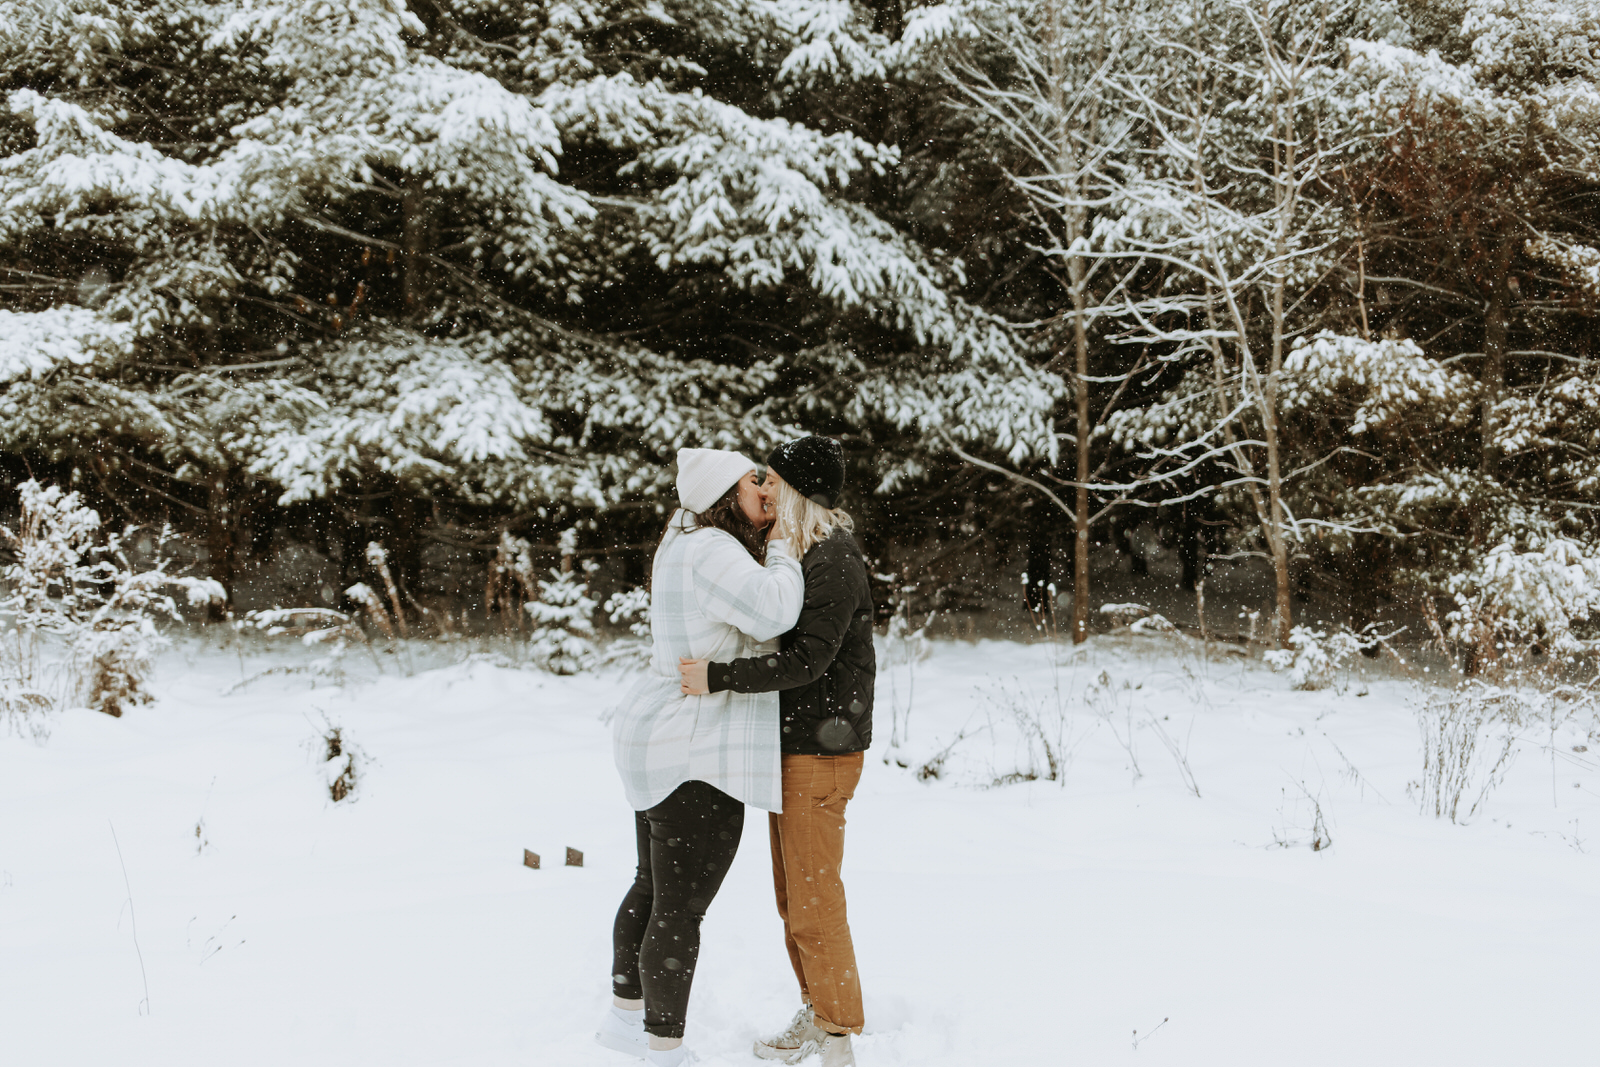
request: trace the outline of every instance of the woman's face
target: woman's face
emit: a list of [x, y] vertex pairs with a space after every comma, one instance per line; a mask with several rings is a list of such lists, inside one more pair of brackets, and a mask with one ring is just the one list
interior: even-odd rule
[[774, 470], [768, 469], [765, 480], [761, 485], [760, 490], [767, 520], [771, 521], [774, 515], [777, 501], [779, 486], [783, 484], [783, 478]]
[[745, 517], [758, 529], [763, 529], [771, 522], [767, 507], [766, 497], [756, 472], [752, 471], [739, 480], [738, 487], [738, 503]]

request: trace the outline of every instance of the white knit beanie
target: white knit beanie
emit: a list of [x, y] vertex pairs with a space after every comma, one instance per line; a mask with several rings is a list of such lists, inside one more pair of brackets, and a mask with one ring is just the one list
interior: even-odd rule
[[740, 453], [719, 449], [685, 448], [677, 451], [678, 474], [676, 480], [680, 502], [685, 509], [698, 514], [710, 508], [732, 486], [746, 474], [756, 469], [756, 464]]

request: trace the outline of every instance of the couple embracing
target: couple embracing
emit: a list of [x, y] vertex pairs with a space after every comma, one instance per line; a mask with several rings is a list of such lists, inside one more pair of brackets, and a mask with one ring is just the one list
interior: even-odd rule
[[638, 868], [614, 924], [613, 1005], [596, 1037], [602, 1044], [666, 1067], [693, 1062], [682, 1041], [704, 917], [738, 849], [746, 805], [767, 811], [776, 899], [803, 1005], [787, 1028], [754, 1044], [756, 1056], [791, 1064], [820, 1051], [824, 1067], [853, 1066], [850, 1037], [863, 1029], [862, 999], [841, 880], [846, 806], [859, 781], [870, 740], [875, 664], [867, 567], [851, 535], [853, 522], [838, 506], [845, 476], [842, 449], [830, 438], [808, 437], [782, 445], [770, 455], [764, 480], [750, 460], [730, 450], [684, 449], [677, 454], [679, 502], [654, 557], [651, 592], [652, 662], [617, 710], [613, 751], [636, 824]]

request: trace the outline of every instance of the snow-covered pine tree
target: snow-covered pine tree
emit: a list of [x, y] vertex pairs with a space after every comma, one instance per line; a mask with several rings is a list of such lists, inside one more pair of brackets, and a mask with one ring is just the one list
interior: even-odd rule
[[530, 651], [535, 663], [555, 674], [568, 675], [587, 669], [594, 661], [598, 651], [595, 639], [594, 613], [599, 603], [588, 596], [587, 569], [576, 562], [577, 530], [569, 527], [559, 536], [558, 547], [562, 562], [560, 567], [551, 569], [549, 579], [538, 581], [539, 597], [525, 606], [534, 623], [530, 641]]
[[[39, 0], [0, 30], [9, 111], [0, 139], [0, 263], [23, 288], [7, 290], [20, 332], [69, 340], [5, 362], [3, 448], [75, 467], [127, 507], [176, 506], [209, 530], [214, 570], [226, 581], [257, 512], [277, 501], [387, 501], [374, 520], [408, 532], [417, 501], [545, 517], [650, 500], [667, 489], [666, 462], [681, 443], [767, 447], [791, 424], [845, 430], [874, 449], [883, 485], [922, 469], [915, 457], [944, 433], [1021, 458], [1053, 449], [1047, 417], [1060, 380], [1028, 368], [1008, 327], [960, 296], [960, 265], [891, 222], [858, 194], [866, 177], [893, 171], [897, 147], [813, 124], [830, 104], [820, 49], [845, 47], [849, 33], [822, 38], [807, 5], [477, 3], [356, 0], [350, 3]], [[396, 545], [402, 581], [417, 552]], [[847, 92], [854, 75], [840, 68], [829, 76]]]
[[1350, 60], [1364, 90], [1354, 101], [1372, 131], [1353, 181], [1373, 232], [1371, 248], [1384, 292], [1383, 327], [1393, 333], [1427, 330], [1453, 350], [1470, 349], [1483, 385], [1479, 467], [1490, 476], [1517, 458], [1501, 435], [1525, 405], [1519, 385], [1569, 371], [1558, 356], [1570, 354], [1574, 322], [1593, 315], [1593, 300], [1584, 300], [1584, 264], [1598, 239], [1592, 213], [1572, 207], [1593, 195], [1600, 169], [1600, 104], [1592, 87], [1600, 71], [1600, 7], [1589, 0], [1459, 0], [1444, 7], [1454, 19], [1409, 48], [1390, 41], [1354, 41]]
[[[1354, 209], [1352, 285], [1360, 315], [1350, 331], [1414, 339], [1437, 369], [1403, 397], [1435, 417], [1407, 447], [1388, 449], [1353, 482], [1364, 504], [1349, 511], [1384, 531], [1388, 551], [1373, 561], [1416, 594], [1453, 606], [1451, 636], [1469, 647], [1469, 667], [1532, 647], [1570, 651], [1574, 628], [1587, 619], [1585, 561], [1596, 555], [1596, 403], [1600, 395], [1592, 338], [1599, 305], [1586, 266], [1600, 260], [1600, 226], [1589, 206], [1600, 191], [1600, 104], [1592, 89], [1600, 68], [1600, 6], [1588, 0], [1459, 0], [1408, 12], [1404, 27], [1387, 34], [1357, 34], [1349, 56], [1357, 87], [1350, 104], [1365, 133], [1342, 192]], [[1547, 576], [1524, 586], [1521, 577], [1538, 569]]]
[[[1285, 27], [1316, 22], [1333, 57], [1310, 72], [1311, 145], [1352, 147], [1296, 194], [1304, 225], [1284, 251], [1272, 227], [1224, 226], [1224, 266], [1252, 292], [1238, 323], [1204, 318], [1227, 303], [1165, 239], [1196, 230], [1186, 205], [1219, 205], [1233, 223], [1273, 219], [1283, 172], [1253, 165], [1287, 145], [1242, 29], [1186, 42], [1183, 26], [1150, 29], [1134, 88], [1170, 105], [1200, 67], [1211, 70], [1207, 165], [1238, 177], [1196, 200], [1159, 136], [1123, 177], [1172, 194], [1103, 207], [1102, 246], [1043, 241], [995, 143], [951, 110], [938, 65], [974, 11], [1028, 21], [1049, 6], [837, 2], [366, 0], [331, 6], [293, 0], [18, 0], [0, 17], [0, 453], [71, 478], [100, 505], [142, 515], [164, 508], [207, 538], [213, 574], [226, 580], [286, 514], [315, 517], [355, 570], [372, 536], [390, 544], [397, 582], [414, 582], [427, 526], [491, 553], [507, 523], [546, 539], [580, 512], [602, 512], [619, 543], [649, 543], [673, 448], [686, 442], [761, 449], [797, 426], [842, 434], [871, 486], [893, 493], [948, 471], [947, 444], [1022, 471], [1054, 462], [1064, 381], [1009, 324], [1044, 321], [1064, 304], [1047, 248], [1126, 252], [1145, 239], [1148, 265], [1126, 291], [1148, 329], [1155, 380], [1141, 376], [1118, 399], [1133, 410], [1095, 443], [1100, 461], [1146, 452], [1175, 494], [1220, 492], [1239, 525], [1291, 531], [1285, 551], [1449, 598], [1451, 576], [1482, 573], [1490, 551], [1594, 544], [1598, 386], [1589, 341], [1600, 292], [1600, 236], [1587, 206], [1597, 185], [1593, 0], [1476, 0], [1248, 6]], [[1278, 363], [1278, 403], [1263, 405], [1237, 349], [1240, 337]], [[1278, 421], [1283, 515], [1273, 522], [1265, 430]], [[1211, 28], [1248, 12], [1224, 0], [1168, 15]], [[1090, 378], [1121, 358], [1101, 337], [1090, 338]], [[972, 503], [989, 490], [956, 476], [941, 494]], [[1260, 509], [1245, 486], [1265, 481]]]

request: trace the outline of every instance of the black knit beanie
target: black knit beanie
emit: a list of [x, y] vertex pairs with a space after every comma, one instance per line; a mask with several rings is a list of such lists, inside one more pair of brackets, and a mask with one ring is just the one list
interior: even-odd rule
[[768, 456], [767, 464], [804, 497], [825, 508], [833, 508], [839, 505], [845, 474], [842, 447], [838, 441], [820, 436], [810, 436], [782, 444]]

